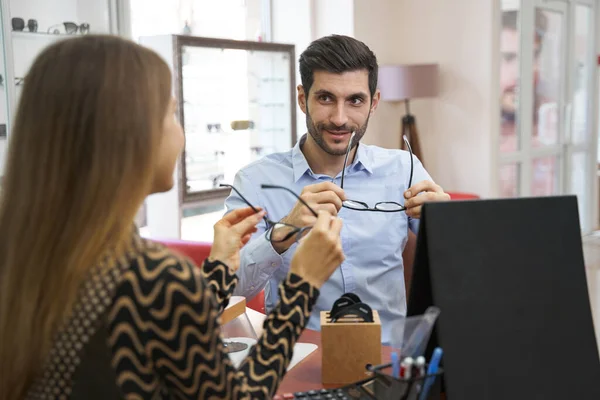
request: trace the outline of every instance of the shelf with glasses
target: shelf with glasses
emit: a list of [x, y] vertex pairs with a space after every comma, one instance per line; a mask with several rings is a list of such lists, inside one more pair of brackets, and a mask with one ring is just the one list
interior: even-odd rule
[[12, 31], [12, 36], [19, 38], [40, 38], [63, 37], [68, 37], [81, 36], [81, 34], [54, 33], [48, 32], [40, 32], [18, 31]]

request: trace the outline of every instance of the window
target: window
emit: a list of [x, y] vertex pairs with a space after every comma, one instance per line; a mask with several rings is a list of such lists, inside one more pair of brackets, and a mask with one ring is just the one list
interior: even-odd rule
[[263, 11], [265, 0], [130, 0], [131, 8], [131, 28], [133, 40], [137, 40], [141, 36], [168, 34], [190, 34], [195, 36], [212, 37], [230, 39], [259, 41], [264, 38], [264, 22], [269, 20]]

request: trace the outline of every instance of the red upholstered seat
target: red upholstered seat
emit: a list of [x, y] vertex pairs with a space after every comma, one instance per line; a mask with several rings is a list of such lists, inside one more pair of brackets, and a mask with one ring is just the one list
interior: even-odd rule
[[[209, 256], [212, 243], [204, 242], [198, 242], [170, 239], [153, 239], [155, 241], [163, 244], [172, 250], [176, 251], [190, 258], [197, 266], [201, 266], [204, 260]], [[252, 309], [265, 314], [264, 297], [264, 290], [251, 299], [247, 299], [247, 306]]]
[[453, 192], [447, 192], [447, 194], [449, 194], [451, 198], [451, 200], [463, 200], [474, 199], [478, 199], [481, 197], [479, 196], [471, 193]]

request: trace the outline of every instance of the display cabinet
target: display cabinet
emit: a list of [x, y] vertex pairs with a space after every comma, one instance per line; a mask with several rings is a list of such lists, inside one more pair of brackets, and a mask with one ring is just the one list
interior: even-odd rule
[[59, 40], [79, 35], [98, 33], [106, 33], [119, 34], [117, 16], [122, 7], [114, 0], [57, 0], [52, 2], [44, 0], [0, 0], [1, 23], [0, 37], [1, 43], [0, 68], [0, 176], [3, 176], [6, 149], [14, 115], [18, 104], [21, 88], [28, 70], [36, 57], [45, 47]]
[[[178, 103], [178, 114], [185, 133], [186, 142], [185, 149], [176, 169], [176, 187], [168, 193], [150, 196], [147, 203], [147, 222], [153, 235], [158, 234], [179, 237], [182, 208], [205, 202], [223, 202], [230, 189], [219, 187], [220, 183], [232, 183], [236, 172], [248, 164], [268, 154], [288, 150], [296, 141], [295, 68], [295, 53], [293, 45], [274, 43], [209, 38], [180, 35], [140, 37], [140, 43], [157, 51], [169, 64], [173, 73], [173, 91]], [[176, 207], [177, 213], [172, 212]]]

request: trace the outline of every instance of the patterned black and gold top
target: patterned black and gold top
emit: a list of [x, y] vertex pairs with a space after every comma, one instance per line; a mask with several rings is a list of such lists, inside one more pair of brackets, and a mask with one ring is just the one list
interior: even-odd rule
[[58, 332], [42, 372], [29, 391], [27, 399], [106, 399], [111, 398], [146, 399], [213, 399], [260, 399], [273, 397], [291, 359], [294, 344], [304, 328], [319, 291], [292, 273], [279, 288], [280, 303], [268, 316], [264, 324], [264, 332], [237, 371], [224, 351], [220, 333], [219, 314], [226, 305], [238, 280], [225, 265], [219, 262], [205, 262], [201, 271], [188, 260], [171, 252], [163, 246], [134, 235], [130, 247], [123, 257], [108, 256], [98, 266], [94, 267], [82, 286], [80, 294], [72, 312]]

